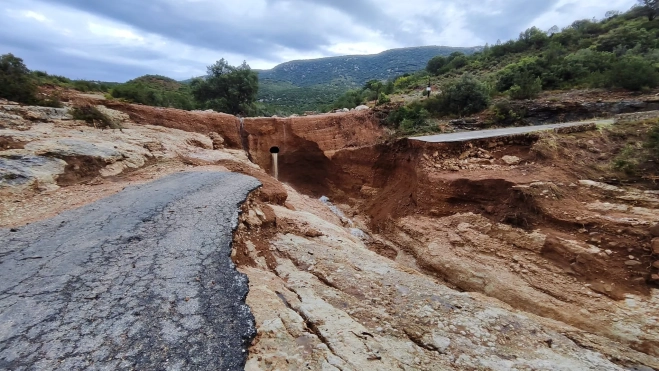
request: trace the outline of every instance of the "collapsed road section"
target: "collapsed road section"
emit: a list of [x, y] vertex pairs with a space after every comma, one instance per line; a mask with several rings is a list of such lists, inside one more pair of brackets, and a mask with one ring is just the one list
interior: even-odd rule
[[146, 185], [132, 187], [108, 198], [47, 220], [16, 229], [0, 229], [0, 369], [65, 370], [89, 368], [158, 370], [165, 369], [189, 369], [238, 370], [244, 367], [248, 347], [255, 333], [254, 319], [245, 301], [248, 289], [247, 278], [236, 270], [230, 258], [232, 234], [237, 225], [239, 208], [249, 193], [261, 185], [255, 178], [232, 173], [187, 172], [175, 174]]

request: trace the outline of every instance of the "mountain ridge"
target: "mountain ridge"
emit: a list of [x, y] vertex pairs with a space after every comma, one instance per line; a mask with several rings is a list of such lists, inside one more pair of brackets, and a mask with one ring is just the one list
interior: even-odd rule
[[284, 62], [268, 70], [258, 70], [260, 79], [281, 82], [288, 82], [301, 87], [323, 84], [332, 84], [351, 86], [358, 86], [372, 79], [386, 80], [407, 73], [415, 72], [424, 68], [430, 59], [439, 55], [449, 55], [454, 52], [469, 54], [482, 50], [481, 46], [471, 47], [422, 46], [414, 47], [391, 49], [376, 54], [348, 55]]

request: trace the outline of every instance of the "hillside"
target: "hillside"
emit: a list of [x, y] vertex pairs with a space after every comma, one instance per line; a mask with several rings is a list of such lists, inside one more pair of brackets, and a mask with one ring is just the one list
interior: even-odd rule
[[154, 75], [145, 75], [116, 86], [112, 89], [111, 94], [114, 98], [122, 98], [132, 102], [155, 106], [180, 108], [181, 109], [192, 109], [195, 107], [189, 84], [185, 84], [164, 76]]
[[370, 80], [386, 80], [403, 74], [417, 71], [423, 69], [431, 58], [440, 55], [447, 56], [454, 52], [460, 52], [470, 54], [483, 49], [479, 47], [465, 48], [459, 48], [439, 46], [425, 46], [390, 50], [374, 55], [357, 55], [333, 57], [309, 60], [293, 61], [281, 64], [269, 70], [259, 72], [259, 78], [264, 81], [269, 80], [281, 82], [288, 82], [296, 86], [305, 87], [322, 84], [355, 86], [359, 86]]
[[[391, 113], [388, 120], [390, 127], [404, 135], [433, 131], [443, 131], [451, 120], [470, 116], [475, 126], [498, 126], [525, 125], [538, 121], [533, 116], [538, 110], [549, 112], [548, 106], [554, 107], [553, 113], [542, 120], [559, 120], [565, 109], [558, 102], [564, 92], [598, 94], [605, 100], [614, 99], [620, 92], [654, 95], [659, 87], [659, 18], [649, 16], [646, 8], [637, 6], [624, 13], [611, 12], [603, 19], [578, 20], [561, 30], [544, 31], [534, 27], [521, 32], [519, 38], [484, 47], [482, 51], [465, 56], [434, 57], [423, 70], [406, 77], [396, 78], [387, 96], [381, 97], [371, 88], [363, 87], [340, 98], [333, 106], [348, 101], [355, 105], [394, 102], [384, 109]], [[423, 96], [428, 82], [434, 87], [430, 100]], [[565, 104], [579, 103], [566, 99]]]
[[259, 71], [260, 89], [258, 99], [270, 107], [270, 111], [286, 113], [298, 113], [309, 110], [317, 110], [329, 105], [341, 95], [350, 89], [358, 88], [371, 80], [388, 80], [407, 73], [411, 73], [424, 69], [430, 59], [437, 56], [447, 56], [455, 52], [461, 52], [469, 55], [482, 49], [481, 47], [460, 48], [437, 46], [425, 46], [390, 50], [374, 55], [357, 55], [333, 57], [309, 60], [300, 60], [283, 63], [270, 70]]

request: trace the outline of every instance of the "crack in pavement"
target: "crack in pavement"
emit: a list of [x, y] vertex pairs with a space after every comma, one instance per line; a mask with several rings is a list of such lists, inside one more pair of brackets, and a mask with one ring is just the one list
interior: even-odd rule
[[63, 213], [53, 219], [31, 224], [13, 232], [8, 229], [0, 229], [0, 244], [3, 256], [0, 271], [0, 369], [28, 370], [127, 369], [153, 370], [174, 369], [242, 370], [245, 364], [248, 347], [256, 333], [254, 319], [245, 301], [248, 291], [247, 277], [237, 271], [230, 257], [233, 232], [236, 228], [239, 208], [249, 193], [261, 185], [255, 178], [233, 173], [187, 172], [172, 175], [149, 184], [126, 188], [123, 192], [84, 207]]

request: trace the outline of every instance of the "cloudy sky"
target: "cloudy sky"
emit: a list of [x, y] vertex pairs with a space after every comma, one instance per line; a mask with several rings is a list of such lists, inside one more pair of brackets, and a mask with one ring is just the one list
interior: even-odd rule
[[69, 77], [110, 81], [123, 81], [148, 73], [165, 75], [178, 79], [184, 79], [203, 74], [206, 66], [223, 57], [233, 64], [238, 64], [245, 60], [254, 68], [269, 68], [284, 61], [348, 54], [370, 54], [393, 48], [427, 45], [473, 46], [516, 38], [519, 32], [534, 25], [546, 30], [555, 25], [563, 27], [578, 19], [601, 17], [609, 10], [628, 10], [636, 0], [337, 0], [0, 0], [0, 16], [4, 23], [0, 30], [0, 54], [12, 53], [24, 59], [29, 68]]

